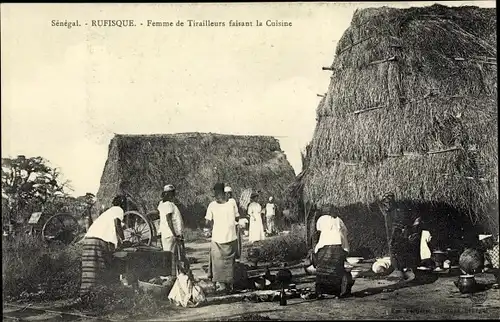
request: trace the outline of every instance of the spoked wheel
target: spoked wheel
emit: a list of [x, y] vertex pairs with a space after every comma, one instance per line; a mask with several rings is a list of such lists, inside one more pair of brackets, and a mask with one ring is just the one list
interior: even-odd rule
[[83, 231], [79, 224], [77, 220], [70, 214], [66, 213], [61, 213], [52, 216], [47, 220], [42, 229], [42, 236], [45, 241], [50, 242], [57, 241], [67, 245], [71, 244], [79, 235]]
[[124, 215], [124, 241], [128, 241], [132, 244], [136, 245], [140, 244], [150, 246], [154, 235], [154, 229], [149, 220], [143, 215], [136, 211], [127, 211]]

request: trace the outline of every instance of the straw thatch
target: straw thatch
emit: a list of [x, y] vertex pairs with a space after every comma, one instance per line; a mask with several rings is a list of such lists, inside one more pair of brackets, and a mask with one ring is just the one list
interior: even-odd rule
[[[498, 230], [498, 192], [496, 18], [495, 9], [468, 7], [451, 8], [439, 5], [429, 7], [402, 9], [386, 8], [356, 10], [350, 26], [339, 41], [331, 71], [332, 75], [327, 94], [317, 110], [317, 125], [311, 142], [307, 168], [300, 181], [304, 201], [320, 204], [331, 204], [340, 208], [358, 204], [371, 205], [377, 202], [385, 192], [392, 191], [400, 203], [437, 204], [448, 212], [466, 214], [477, 222], [495, 222]], [[371, 213], [383, 222], [381, 213], [367, 208], [359, 212]], [[364, 234], [353, 222], [351, 237]]]
[[97, 194], [98, 206], [108, 206], [116, 193], [124, 193], [131, 197], [137, 209], [141, 211], [155, 210], [161, 197], [161, 192], [164, 185], [170, 183], [176, 186], [180, 207], [188, 224], [194, 226], [204, 217], [206, 209], [213, 196], [212, 187], [217, 182], [225, 182], [231, 184], [237, 201], [242, 191], [248, 188], [260, 190], [262, 198], [268, 198], [271, 194], [279, 203], [283, 198], [284, 190], [294, 180], [295, 174], [275, 138], [262, 136], [240, 136], [194, 133], [163, 135], [117, 135], [110, 141], [108, 158], [102, 175], [100, 187]]

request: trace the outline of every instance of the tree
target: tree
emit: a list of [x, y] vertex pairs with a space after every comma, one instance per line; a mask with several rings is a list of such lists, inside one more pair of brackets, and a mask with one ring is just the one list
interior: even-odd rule
[[9, 213], [7, 218], [3, 215], [2, 219], [13, 220], [26, 220], [34, 209], [38, 208], [42, 208], [56, 197], [66, 195], [65, 189], [69, 188], [68, 181], [61, 181], [61, 175], [58, 169], [50, 167], [48, 161], [41, 157], [31, 157], [27, 158], [20, 154], [17, 158], [2, 158], [2, 197], [8, 203]]

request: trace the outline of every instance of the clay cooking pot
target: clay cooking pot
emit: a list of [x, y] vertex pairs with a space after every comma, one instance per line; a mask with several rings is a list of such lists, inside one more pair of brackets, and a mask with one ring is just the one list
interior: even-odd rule
[[475, 280], [474, 275], [460, 275], [458, 282], [458, 286], [459, 290], [462, 294], [467, 293], [472, 293], [476, 285], [476, 281]]

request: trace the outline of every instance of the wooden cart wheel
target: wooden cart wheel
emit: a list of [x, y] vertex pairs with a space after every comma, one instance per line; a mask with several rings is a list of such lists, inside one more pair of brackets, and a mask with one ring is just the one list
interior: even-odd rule
[[127, 241], [135, 245], [140, 244], [147, 245], [151, 245], [152, 240], [155, 235], [153, 226], [147, 217], [136, 211], [127, 211], [124, 215], [124, 241]]
[[82, 229], [77, 221], [74, 216], [68, 213], [60, 213], [50, 217], [43, 226], [42, 231], [42, 236], [44, 240], [48, 242], [53, 241], [57, 241], [67, 245], [74, 241], [75, 239], [80, 233]]

